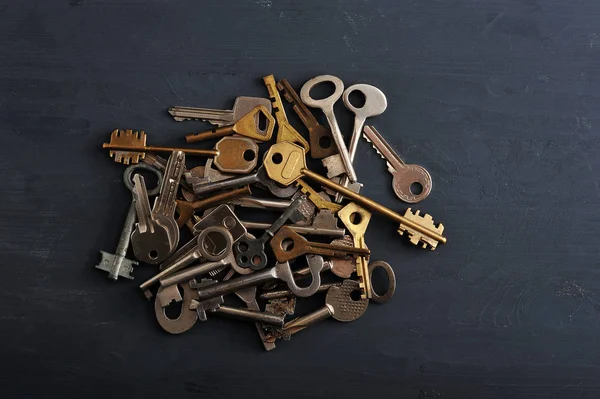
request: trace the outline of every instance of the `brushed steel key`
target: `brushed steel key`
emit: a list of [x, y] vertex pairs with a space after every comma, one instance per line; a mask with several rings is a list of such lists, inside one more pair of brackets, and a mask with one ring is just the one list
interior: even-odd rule
[[135, 189], [138, 195], [136, 206], [138, 221], [136, 228], [132, 234], [131, 240], [135, 255], [140, 261], [151, 264], [157, 264], [165, 260], [175, 249], [179, 241], [179, 228], [174, 217], [176, 206], [176, 196], [180, 180], [185, 164], [185, 154], [180, 151], [174, 151], [167, 163], [159, 195], [155, 200], [153, 209], [151, 210], [143, 177], [139, 175], [134, 176]]
[[241, 96], [237, 97], [231, 110], [221, 110], [215, 109], [177, 106], [169, 108], [168, 112], [176, 121], [193, 120], [200, 120], [205, 121], [217, 126], [233, 125], [240, 119], [258, 106], [265, 106], [269, 114], [272, 112], [271, 101], [265, 98]]
[[[427, 170], [421, 166], [412, 164], [406, 164], [373, 126], [365, 126], [363, 132], [363, 137], [370, 142], [379, 155], [386, 160], [388, 171], [393, 175], [392, 185], [394, 192], [398, 198], [407, 203], [416, 203], [425, 199], [431, 191], [432, 187], [432, 180], [431, 176]], [[417, 189], [413, 192], [415, 185]]]
[[131, 180], [133, 173], [139, 170], [148, 170], [154, 173], [157, 177], [157, 187], [147, 193], [150, 195], [157, 195], [162, 182], [163, 176], [159, 170], [146, 164], [134, 164], [125, 169], [123, 178], [125, 186], [132, 192], [132, 201], [128, 211], [115, 254], [111, 254], [104, 251], [100, 251], [102, 256], [101, 262], [95, 266], [98, 269], [103, 270], [109, 273], [109, 279], [117, 280], [119, 276], [132, 279], [133, 265], [138, 265], [138, 262], [125, 258], [130, 244], [131, 234], [135, 226], [136, 218], [136, 210], [137, 194], [134, 190], [133, 184]]

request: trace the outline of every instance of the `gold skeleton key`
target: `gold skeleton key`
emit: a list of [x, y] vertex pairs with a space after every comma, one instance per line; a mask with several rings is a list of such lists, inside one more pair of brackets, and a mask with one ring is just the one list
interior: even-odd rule
[[[358, 248], [367, 248], [365, 242], [365, 235], [372, 213], [352, 202], [338, 212], [338, 216], [347, 229], [352, 234], [354, 246]], [[372, 298], [373, 293], [368, 265], [368, 259], [364, 256], [358, 256], [356, 259], [356, 271], [359, 278], [359, 284], [361, 292], [361, 298]]]
[[[265, 106], [259, 105], [253, 109], [247, 114], [241, 118], [233, 125], [216, 128], [195, 134], [189, 134], [185, 136], [186, 142], [192, 143], [217, 138], [229, 135], [236, 133], [243, 136], [257, 140], [266, 141], [270, 141], [275, 125], [275, 120], [268, 110]], [[261, 114], [266, 118], [266, 125], [265, 129], [261, 130], [258, 125], [257, 121]]]
[[310, 148], [309, 144], [288, 121], [278, 89], [273, 75], [262, 77], [269, 94], [276, 120], [278, 125], [277, 142], [289, 141], [290, 142], [299, 144], [303, 149], [306, 154]]
[[219, 155], [219, 151], [215, 150], [198, 149], [186, 148], [161, 147], [155, 146], [146, 146], [146, 135], [143, 131], [121, 130], [116, 129], [111, 134], [110, 143], [103, 143], [102, 147], [106, 149], [110, 149], [109, 156], [114, 156], [114, 160], [123, 164], [138, 163], [140, 158], [144, 159], [146, 151], [157, 152], [166, 152], [181, 151], [188, 155], [194, 155], [211, 157]]
[[421, 216], [417, 213], [413, 214], [409, 209], [404, 217], [399, 214], [366, 197], [356, 193], [310, 170], [306, 166], [305, 154], [301, 146], [288, 142], [279, 142], [270, 147], [264, 158], [264, 166], [269, 177], [278, 183], [287, 186], [304, 176], [309, 178], [318, 183], [339, 193], [371, 211], [379, 213], [401, 224], [398, 231], [401, 236], [407, 230], [413, 244], [421, 243], [425, 249], [429, 244], [433, 251], [439, 242], [446, 244], [447, 238], [442, 235], [444, 227], [440, 222], [436, 228], [430, 215]]

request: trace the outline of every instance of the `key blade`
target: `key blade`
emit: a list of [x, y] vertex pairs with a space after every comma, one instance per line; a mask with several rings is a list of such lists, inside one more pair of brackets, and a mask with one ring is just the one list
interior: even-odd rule
[[293, 105], [294, 110], [305, 126], [309, 130], [314, 128], [320, 125], [312, 113], [301, 100], [299, 96], [286, 79], [283, 79], [278, 82], [276, 86], [282, 93], [287, 102]]
[[163, 182], [160, 189], [160, 195], [156, 198], [152, 212], [157, 214], [161, 214], [169, 217], [173, 217], [177, 205], [176, 202], [176, 197], [180, 179], [185, 168], [185, 154], [181, 151], [174, 151], [168, 159], [164, 174]]
[[372, 146], [376, 151], [387, 163], [389, 168], [395, 171], [399, 168], [397, 166], [405, 165], [404, 163], [393, 149], [376, 129], [372, 126], [365, 126], [363, 130], [363, 136]]
[[147, 190], [143, 176], [139, 174], [135, 174], [133, 178], [134, 186], [133, 194], [134, 198], [138, 222], [137, 223], [137, 228], [139, 233], [152, 232], [154, 231], [152, 216]]
[[234, 114], [233, 110], [222, 110], [206, 108], [176, 106], [168, 109], [169, 114], [177, 121], [194, 120], [199, 120], [208, 122], [214, 125], [221, 126], [230, 125], [234, 123]]

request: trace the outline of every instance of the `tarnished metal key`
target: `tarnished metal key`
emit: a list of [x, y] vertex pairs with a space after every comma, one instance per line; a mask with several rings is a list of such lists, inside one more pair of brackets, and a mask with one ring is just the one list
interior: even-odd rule
[[176, 196], [180, 180], [185, 164], [185, 154], [180, 151], [174, 151], [167, 163], [159, 196], [155, 199], [154, 206], [151, 210], [143, 176], [139, 175], [134, 176], [135, 189], [137, 193], [136, 209], [138, 220], [136, 228], [132, 234], [131, 241], [136, 257], [141, 261], [151, 264], [157, 264], [165, 260], [175, 249], [179, 241], [179, 228], [174, 217], [176, 206]]
[[237, 97], [231, 110], [223, 110], [204, 108], [177, 106], [169, 108], [168, 112], [176, 121], [193, 120], [200, 120], [208, 122], [214, 125], [221, 126], [232, 125], [259, 105], [265, 106], [270, 114], [272, 110], [270, 100], [265, 98], [241, 96]]

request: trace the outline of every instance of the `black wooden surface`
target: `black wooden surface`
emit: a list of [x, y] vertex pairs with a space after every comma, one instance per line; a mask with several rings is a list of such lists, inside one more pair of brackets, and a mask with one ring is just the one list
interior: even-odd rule
[[[600, 3], [593, 0], [536, 0], [238, 1], [98, 0], [28, 1], [0, 0], [0, 144], [2, 149], [0, 321], [1, 389], [5, 397], [45, 396], [86, 397], [304, 397], [491, 398], [571, 397], [596, 399], [600, 394], [598, 335], [600, 320], [598, 237], [600, 218], [598, 113], [600, 109]], [[375, 259], [390, 261], [400, 283], [394, 300], [386, 305], [371, 304], [365, 316], [350, 325], [329, 320], [301, 333], [269, 354], [263, 351], [253, 326], [216, 318], [179, 337], [169, 336], [157, 326], [152, 309], [135, 288], [154, 268], [137, 267], [135, 281], [111, 282], [95, 268], [101, 250], [114, 251], [130, 198], [121, 181], [123, 166], [112, 162], [100, 147], [114, 128], [145, 129], [152, 144], [181, 144], [183, 134], [206, 127], [199, 123], [174, 123], [165, 111], [171, 105], [227, 107], [237, 95], [267, 96], [260, 77], [272, 73], [299, 88], [308, 78], [325, 73], [339, 76], [348, 84], [364, 82], [378, 86], [388, 95], [388, 112], [372, 121], [408, 161], [426, 166], [433, 176], [434, 188], [429, 198], [417, 207], [445, 224], [449, 243], [432, 253], [414, 248], [395, 233], [395, 224], [376, 215], [366, 237]], [[385, 165], [365, 142], [359, 143], [357, 173], [366, 184], [363, 193], [401, 212], [407, 207], [393, 196]], [[337, 113], [348, 135], [351, 117], [342, 106]]]

